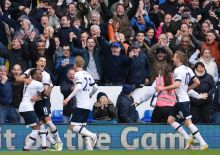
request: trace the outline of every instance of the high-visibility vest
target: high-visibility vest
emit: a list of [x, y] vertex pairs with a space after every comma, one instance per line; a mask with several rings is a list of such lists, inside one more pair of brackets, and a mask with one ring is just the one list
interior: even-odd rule
[[[176, 101], [176, 96], [174, 88], [173, 90], [167, 91], [169, 90], [162, 91], [158, 94], [156, 104], [156, 106], [162, 107], [163, 106], [174, 106], [177, 100]], [[156, 86], [164, 87], [164, 80], [163, 76], [160, 76], [156, 78]], [[172, 79], [172, 83], [174, 83], [173, 77]]]

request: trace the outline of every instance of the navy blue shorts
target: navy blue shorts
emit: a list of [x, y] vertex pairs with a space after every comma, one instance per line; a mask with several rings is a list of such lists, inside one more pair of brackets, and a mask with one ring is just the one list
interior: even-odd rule
[[173, 108], [171, 109], [170, 116], [172, 116], [176, 118], [181, 121], [183, 121], [187, 119], [190, 119], [192, 116], [190, 112], [190, 103], [189, 101], [187, 102], [177, 102]]
[[35, 125], [39, 122], [38, 119], [37, 115], [36, 115], [35, 111], [29, 111], [25, 112], [20, 112], [20, 115], [24, 118], [25, 122], [26, 125], [30, 125], [31, 126]]
[[70, 118], [71, 122], [76, 123], [87, 123], [87, 120], [89, 116], [90, 112], [90, 110], [86, 109], [79, 108], [75, 108], [73, 111], [73, 112]]
[[51, 113], [50, 106], [51, 108], [50, 98], [46, 98], [48, 99], [43, 99], [39, 101], [37, 101], [34, 105], [34, 109], [37, 115], [37, 116], [39, 119], [40, 120], [46, 117], [51, 115]]

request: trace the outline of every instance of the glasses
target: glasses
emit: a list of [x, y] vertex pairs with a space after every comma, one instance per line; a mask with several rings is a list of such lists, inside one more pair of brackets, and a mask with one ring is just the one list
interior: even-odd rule
[[63, 49], [63, 51], [69, 51], [71, 49]]

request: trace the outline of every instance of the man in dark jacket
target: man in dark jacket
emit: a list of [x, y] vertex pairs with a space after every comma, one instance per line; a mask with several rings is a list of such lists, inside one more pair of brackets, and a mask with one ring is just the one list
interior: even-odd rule
[[[74, 84], [73, 81], [75, 73], [75, 70], [71, 68], [70, 68], [67, 73], [67, 79], [61, 82], [61, 84], [60, 88], [61, 92], [64, 96], [64, 98], [66, 98], [70, 95], [74, 88]], [[74, 97], [73, 97], [66, 106], [63, 107], [63, 121], [64, 123], [68, 123], [71, 115], [73, 112], [73, 110], [75, 106], [76, 102], [76, 98]]]
[[7, 49], [0, 41], [0, 57], [2, 57], [9, 60], [9, 70], [12, 70], [12, 68], [15, 64], [19, 64], [21, 66], [22, 70], [27, 70], [29, 67], [29, 61], [30, 57], [29, 56], [28, 47], [25, 41], [24, 43], [19, 40], [15, 38], [12, 42], [12, 48], [11, 50], [7, 50]]
[[133, 52], [133, 62], [128, 71], [127, 82], [130, 84], [132, 84], [139, 87], [142, 84], [147, 85], [149, 82], [150, 68], [150, 64], [147, 55], [143, 52], [141, 51], [141, 47], [139, 43], [138, 42], [134, 42], [131, 46], [131, 51], [129, 52]]
[[105, 40], [100, 37], [98, 37], [98, 42], [102, 50], [101, 51], [104, 58], [103, 63], [103, 79], [104, 85], [122, 85], [125, 81], [125, 77], [127, 69], [128, 68], [129, 68], [133, 61], [132, 57], [132, 53], [129, 53], [129, 57], [121, 53], [122, 49], [122, 44], [121, 46], [120, 42], [115, 42], [110, 45], [110, 47], [107, 45], [106, 44]]
[[[13, 67], [12, 71], [11, 69], [11, 74], [8, 75], [9, 79], [12, 79], [12, 86], [13, 92], [12, 105], [16, 110], [18, 113], [19, 106], [22, 100], [23, 95], [23, 91], [24, 85], [23, 83], [19, 83], [14, 80], [15, 79], [21, 75], [22, 73], [21, 66], [17, 64], [16, 63]], [[18, 114], [20, 122], [20, 123], [24, 123], [24, 118], [19, 115]]]
[[139, 116], [137, 110], [136, 110], [133, 97], [131, 95], [134, 89], [133, 86], [125, 84], [124, 84], [122, 88], [122, 90], [119, 96], [118, 97], [116, 105], [117, 109], [118, 123], [134, 123], [138, 122], [139, 118]]
[[33, 39], [30, 39], [29, 44], [30, 56], [32, 64], [32, 68], [33, 66], [35, 69], [36, 65], [35, 62], [36, 62], [38, 58], [42, 56], [46, 58], [47, 62], [46, 67], [49, 71], [51, 73], [53, 73], [54, 68], [54, 64], [53, 57], [55, 53], [56, 48], [56, 44], [54, 39], [53, 38], [49, 38], [49, 45], [50, 46], [46, 47], [46, 42], [45, 38], [38, 39], [36, 43]]
[[4, 124], [7, 120], [10, 123], [18, 123], [19, 121], [19, 117], [14, 107], [12, 107], [12, 101], [13, 95], [12, 86], [12, 82], [8, 79], [7, 74], [6, 67], [2, 65], [1, 67], [0, 65], [0, 124]]

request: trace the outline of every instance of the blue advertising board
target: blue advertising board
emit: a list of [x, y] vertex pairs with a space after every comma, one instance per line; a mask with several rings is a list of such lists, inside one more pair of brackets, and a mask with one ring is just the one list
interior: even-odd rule
[[[100, 125], [94, 125], [92, 124], [87, 126], [88, 129], [98, 134], [99, 138], [96, 149], [103, 150], [140, 150], [146, 149], [150, 150], [157, 149], [183, 149], [185, 145], [185, 142], [182, 136], [174, 132], [174, 130], [169, 125], [141, 124], [140, 125], [134, 124], [128, 124], [124, 125], [118, 124], [110, 125], [106, 124]], [[23, 148], [25, 140], [28, 134], [31, 130], [31, 128], [24, 125], [0, 125], [0, 150], [20, 150]], [[85, 148], [82, 137], [76, 134], [69, 130], [67, 125], [57, 125], [59, 133], [64, 145], [64, 150], [80, 150]], [[197, 125], [200, 131], [205, 140], [208, 144], [210, 149], [219, 149], [220, 147], [219, 138], [220, 140], [220, 125]], [[39, 137], [37, 141], [32, 149], [35, 150], [40, 148], [41, 145]], [[192, 149], [199, 149], [199, 144], [195, 141]]]

